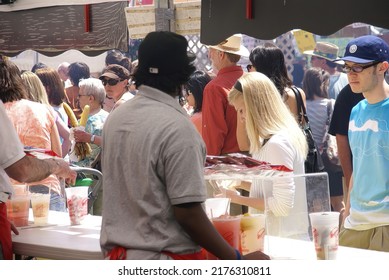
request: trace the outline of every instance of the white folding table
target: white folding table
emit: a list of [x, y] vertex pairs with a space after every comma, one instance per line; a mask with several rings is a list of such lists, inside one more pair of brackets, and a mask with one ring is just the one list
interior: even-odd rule
[[67, 260], [96, 260], [103, 259], [99, 241], [100, 237], [101, 223], [101, 217], [88, 215], [85, 218], [82, 225], [71, 226], [68, 213], [62, 212], [50, 211], [48, 225], [40, 227], [34, 226], [31, 218], [32, 213], [30, 208], [30, 219], [29, 226], [18, 228], [19, 235], [12, 234], [13, 250], [15, 256], [30, 256], [50, 259]]
[[[103, 259], [99, 243], [101, 226], [101, 217], [88, 215], [85, 219], [82, 225], [71, 226], [68, 213], [50, 211], [49, 218], [49, 225], [41, 227], [35, 227], [31, 221], [28, 227], [19, 228], [19, 235], [12, 235], [14, 255], [30, 256], [50, 259], [67, 260], [99, 260]], [[275, 259], [315, 260], [316, 256], [313, 243], [309, 241], [304, 241], [270, 236], [266, 236], [265, 243], [265, 253], [267, 253]], [[351, 248], [339, 246], [337, 260], [344, 260], [361, 259], [382, 261], [383, 260], [389, 261], [389, 253]], [[32, 217], [32, 211], [29, 216]]]

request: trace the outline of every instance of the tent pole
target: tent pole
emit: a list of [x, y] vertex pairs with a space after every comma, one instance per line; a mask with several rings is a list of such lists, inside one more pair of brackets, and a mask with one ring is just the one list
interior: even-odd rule
[[157, 0], [154, 2], [155, 12], [155, 21], [156, 31], [170, 31], [174, 32], [175, 30], [175, 24], [174, 5], [173, 0]]

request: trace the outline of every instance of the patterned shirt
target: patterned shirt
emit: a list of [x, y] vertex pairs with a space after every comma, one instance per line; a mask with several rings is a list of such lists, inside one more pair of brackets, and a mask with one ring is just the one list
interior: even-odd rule
[[[46, 105], [24, 99], [12, 102], [8, 102], [4, 105], [8, 115], [16, 130], [20, 140], [24, 146], [29, 146], [51, 150], [53, 149], [51, 135], [53, 129], [57, 129], [55, 125], [55, 117], [52, 110], [47, 107]], [[45, 185], [50, 186], [57, 194], [61, 193], [60, 185], [57, 176], [51, 175], [39, 182], [29, 183], [32, 185]]]
[[349, 128], [349, 139], [353, 157], [353, 186], [350, 195], [350, 215], [346, 218], [344, 226], [349, 229], [360, 230], [365, 230], [385, 225], [389, 225], [389, 178], [387, 170], [389, 169], [389, 151], [388, 147], [389, 139], [388, 119], [389, 113], [389, 98], [375, 104], [370, 104], [365, 100], [360, 101], [352, 110], [350, 117]]
[[[102, 136], [102, 132], [103, 126], [109, 114], [109, 113], [102, 109], [97, 113], [89, 116], [87, 122], [86, 126], [85, 131], [93, 135], [98, 136]], [[88, 156], [83, 160], [78, 162], [74, 162], [76, 165], [84, 167], [90, 167], [91, 163], [93, 162], [100, 152], [101, 151], [101, 147], [95, 144], [90, 143], [90, 144], [92, 151], [90, 155]]]

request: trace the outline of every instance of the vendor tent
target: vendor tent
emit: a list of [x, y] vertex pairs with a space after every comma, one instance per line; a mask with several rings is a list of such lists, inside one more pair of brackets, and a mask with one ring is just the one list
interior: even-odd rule
[[125, 52], [128, 50], [128, 33], [124, 9], [128, 6], [128, 1], [112, 0], [92, 0], [64, 1], [58, 2], [43, 0], [17, 0], [12, 4], [0, 5], [0, 53], [9, 56], [14, 56], [26, 50], [31, 49], [48, 56], [55, 56], [68, 50], [73, 49], [78, 50], [87, 55], [94, 56], [111, 49], [119, 49]]
[[216, 44], [235, 33], [242, 33], [260, 39], [269, 40], [294, 29], [302, 29], [318, 35], [326, 36], [334, 33], [347, 25], [358, 22], [369, 24], [380, 27], [389, 29], [389, 1], [379, 0], [355, 0], [351, 1], [337, 0], [247, 0], [243, 1], [231, 0], [201, 0], [201, 43], [211, 45]]

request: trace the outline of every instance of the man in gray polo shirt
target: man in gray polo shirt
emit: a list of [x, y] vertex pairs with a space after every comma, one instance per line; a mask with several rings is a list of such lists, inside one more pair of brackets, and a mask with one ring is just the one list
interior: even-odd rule
[[[187, 41], [183, 36], [169, 32], [160, 31], [149, 33], [139, 46], [139, 61], [138, 68], [134, 75], [139, 92], [133, 99], [125, 103], [110, 114], [104, 128], [102, 164], [104, 177], [103, 204], [103, 218], [100, 243], [105, 257], [111, 259], [204, 259], [201, 246], [222, 259], [241, 259], [240, 252], [229, 246], [217, 232], [207, 217], [201, 204], [206, 198], [203, 170], [206, 153], [205, 145], [183, 108], [179, 105], [178, 98], [181, 93], [181, 86], [186, 83], [196, 68], [191, 64], [195, 57], [187, 53]], [[262, 253], [256, 251], [250, 257], [264, 260], [268, 257]]]

